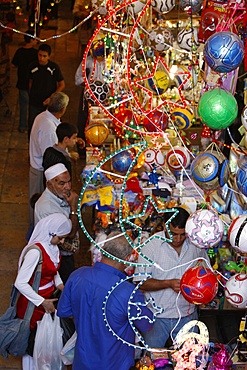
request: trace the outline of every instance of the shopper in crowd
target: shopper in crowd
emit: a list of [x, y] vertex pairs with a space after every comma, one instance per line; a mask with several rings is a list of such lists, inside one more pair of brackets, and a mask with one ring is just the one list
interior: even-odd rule
[[152, 326], [153, 314], [144, 304], [144, 295], [138, 290], [132, 295], [134, 288], [133, 284], [124, 280], [126, 276], [123, 272], [126, 266], [124, 262], [128, 259], [131, 253], [132, 249], [125, 237], [117, 231], [109, 234], [104, 246], [104, 250], [113, 258], [103, 254], [101, 262], [96, 262], [93, 267], [83, 267], [78, 269], [71, 275], [66, 284], [59, 301], [57, 314], [61, 317], [74, 317], [77, 337], [73, 366], [73, 370], [96, 370], [100, 369], [115, 370], [129, 370], [134, 364], [134, 347], [127, 344], [134, 344], [135, 338], [135, 333], [131, 325], [143, 331], [150, 330]]
[[[51, 313], [55, 312], [54, 301], [58, 300], [50, 298], [56, 287], [61, 291], [64, 286], [61, 278], [58, 272], [60, 261], [60, 254], [58, 244], [63, 244], [65, 237], [71, 232], [71, 222], [67, 217], [60, 213], [55, 213], [44, 218], [38, 222], [34, 230], [28, 243], [22, 252], [19, 261], [19, 268], [16, 280], [14, 284], [20, 293], [17, 303], [17, 316], [23, 319], [29, 300], [35, 305], [30, 324], [32, 337], [37, 326], [37, 321], [41, 320], [45, 312]], [[41, 250], [42, 256], [42, 265], [40, 285], [37, 294], [32, 288], [32, 283], [33, 275], [38, 264]], [[23, 356], [22, 365], [22, 370], [33, 370], [33, 343], [27, 348], [27, 355]], [[28, 249], [35, 246], [39, 247], [40, 251], [36, 248]]]
[[29, 111], [28, 126], [28, 130], [29, 136], [35, 118], [38, 114], [46, 110], [51, 98], [51, 95], [55, 92], [60, 92], [64, 90], [65, 84], [63, 76], [59, 66], [55, 63], [50, 60], [51, 51], [51, 47], [47, 44], [41, 44], [38, 49], [38, 61], [34, 62], [29, 65]]
[[31, 37], [35, 35], [33, 30], [27, 30], [24, 35], [25, 45], [17, 49], [12, 60], [12, 64], [17, 68], [17, 82], [16, 86], [19, 91], [19, 106], [20, 112], [19, 125], [18, 129], [20, 133], [24, 133], [27, 127], [27, 116], [29, 100], [29, 72], [28, 68], [30, 63], [38, 60], [38, 52], [35, 48], [37, 41], [35, 37]]
[[82, 139], [77, 137], [78, 133], [78, 130], [76, 126], [70, 123], [63, 122], [58, 126], [56, 130], [56, 134], [58, 141], [58, 143], [46, 149], [43, 156], [43, 161], [42, 166], [43, 164], [44, 171], [53, 165], [59, 163], [63, 163], [66, 167], [72, 177], [72, 164], [71, 159], [78, 160], [79, 156], [78, 152], [72, 151], [75, 147], [77, 143], [82, 147], [84, 147], [85, 143]]
[[46, 188], [35, 204], [35, 215], [34, 213], [35, 224], [40, 220], [50, 214], [61, 212], [72, 222], [72, 228], [70, 233], [66, 239], [65, 242], [61, 248], [61, 252], [62, 258], [59, 272], [63, 281], [66, 282], [70, 274], [75, 268], [74, 257], [74, 253], [79, 247], [78, 227], [79, 227], [77, 208], [79, 195], [71, 189], [71, 177], [67, 169], [64, 164], [58, 163], [48, 168], [45, 172], [45, 176], [47, 181]]
[[[151, 297], [155, 300], [156, 305], [163, 308], [163, 313], [158, 315], [152, 331], [144, 334], [145, 342], [152, 348], [163, 348], [169, 337], [175, 338], [179, 330], [188, 322], [198, 318], [196, 306], [185, 300], [181, 294], [178, 296], [180, 289], [180, 279], [188, 267], [196, 264], [197, 260], [192, 262], [195, 259], [204, 258], [209, 261], [206, 251], [192, 245], [186, 237], [185, 232], [185, 227], [189, 214], [183, 207], [175, 208], [178, 213], [175, 215], [174, 211], [164, 213], [164, 230], [155, 234], [164, 239], [155, 238], [142, 247], [141, 253], [154, 262], [151, 266], [143, 257], [139, 256], [138, 263], [143, 263], [147, 265], [146, 267], [136, 267], [135, 273], [147, 273], [153, 275], [143, 283], [142, 288], [147, 299]], [[141, 278], [135, 277], [134, 280], [137, 281]]]
[[31, 131], [29, 147], [30, 166], [29, 175], [29, 191], [28, 195], [29, 203], [29, 230], [32, 230], [33, 224], [33, 209], [30, 204], [30, 200], [35, 193], [40, 193], [44, 190], [43, 171], [43, 167], [42, 165], [44, 152], [49, 147], [54, 145], [57, 141], [56, 129], [60, 123], [61, 118], [65, 112], [69, 102], [69, 98], [64, 92], [58, 92], [51, 95], [47, 110], [41, 113], [36, 117]]

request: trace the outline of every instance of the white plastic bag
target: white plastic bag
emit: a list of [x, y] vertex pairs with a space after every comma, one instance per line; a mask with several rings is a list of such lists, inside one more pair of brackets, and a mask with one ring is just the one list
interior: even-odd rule
[[67, 341], [61, 351], [61, 358], [64, 364], [66, 365], [70, 365], [73, 363], [75, 346], [77, 338], [77, 334], [76, 331], [75, 331], [71, 338]]
[[51, 314], [45, 313], [41, 321], [37, 322], [37, 332], [35, 337], [34, 352], [33, 351], [34, 369], [37, 370], [63, 370], [64, 366], [61, 359], [60, 354], [63, 344], [62, 337], [63, 331], [60, 326], [60, 321], [59, 317], [55, 314], [53, 320]]

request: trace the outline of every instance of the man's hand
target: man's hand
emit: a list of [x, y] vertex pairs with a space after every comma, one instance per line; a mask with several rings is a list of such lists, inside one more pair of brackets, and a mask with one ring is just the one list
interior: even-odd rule
[[72, 190], [67, 193], [64, 193], [64, 197], [67, 202], [68, 203], [70, 207], [70, 211], [73, 212], [77, 212], [78, 201], [79, 197], [77, 193], [74, 191]]
[[172, 289], [177, 293], [181, 292], [180, 291], [180, 279], [173, 279], [169, 280], [170, 282], [170, 288]]

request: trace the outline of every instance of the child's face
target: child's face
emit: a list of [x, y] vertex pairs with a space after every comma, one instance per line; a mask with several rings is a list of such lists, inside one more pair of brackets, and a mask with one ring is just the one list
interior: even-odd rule
[[68, 138], [67, 146], [70, 148], [72, 148], [76, 145], [77, 139], [77, 133], [73, 134], [70, 138]]

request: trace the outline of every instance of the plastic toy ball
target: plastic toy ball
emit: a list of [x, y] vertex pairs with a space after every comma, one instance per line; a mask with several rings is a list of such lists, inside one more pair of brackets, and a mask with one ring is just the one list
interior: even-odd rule
[[219, 73], [228, 73], [233, 70], [237, 68], [241, 63], [243, 59], [244, 55], [244, 43], [236, 34], [231, 32], [226, 31], [224, 32], [217, 32], [208, 38], [205, 44], [203, 54], [204, 52], [204, 57], [207, 63], [212, 70]]
[[237, 186], [240, 191], [243, 195], [247, 196], [247, 160], [246, 160], [241, 163], [241, 161], [239, 167], [239, 168], [236, 174], [236, 180]]
[[238, 108], [237, 101], [231, 93], [219, 88], [215, 88], [204, 93], [201, 97], [198, 104], [198, 113], [201, 118], [202, 122], [212, 129], [219, 130], [223, 129], [231, 125], [236, 118], [238, 113]]
[[144, 126], [148, 132], [162, 132], [166, 130], [168, 126], [168, 116], [164, 113], [158, 110], [156, 110], [152, 112], [147, 114], [148, 115], [144, 118], [143, 123]]
[[243, 214], [234, 219], [231, 224], [228, 231], [228, 238], [230, 243], [232, 247], [238, 251], [243, 253], [247, 253], [247, 215]]
[[152, 148], [149, 148], [144, 151], [145, 159], [144, 167], [148, 170], [152, 171], [151, 170], [156, 167], [160, 167], [164, 165], [165, 159], [163, 154], [160, 150]]
[[195, 213], [191, 214], [186, 223], [185, 230], [187, 236], [191, 243], [197, 247], [202, 248], [211, 248], [219, 244], [222, 238], [224, 230], [224, 225], [222, 221], [219, 217], [217, 213], [212, 210], [202, 210], [195, 211]]
[[[101, 81], [97, 80], [96, 80], [89, 85], [91, 89], [94, 96], [102, 103], [108, 98], [109, 94], [109, 88], [107, 84]], [[94, 105], [96, 104], [92, 96], [88, 90], [86, 90], [84, 95], [90, 104]]]
[[228, 181], [229, 175], [229, 163], [225, 156], [221, 152], [213, 151], [206, 151], [202, 153], [195, 157], [196, 158], [192, 161], [191, 168], [191, 174], [192, 178], [197, 185], [203, 190], [215, 190], [220, 187], [221, 187]]
[[208, 268], [201, 266], [194, 266], [196, 267], [189, 268], [183, 275], [181, 279], [180, 286], [181, 292], [184, 298], [189, 302], [195, 304], [205, 304], [210, 302], [214, 298], [217, 293], [218, 289], [218, 282], [216, 277], [214, 273]]
[[173, 37], [170, 31], [167, 29], [158, 26], [151, 31], [149, 35], [148, 43], [151, 48], [159, 52], [161, 52], [169, 49], [172, 44], [173, 40]]
[[245, 106], [242, 111], [241, 116], [241, 122], [247, 132], [247, 106]]
[[180, 7], [189, 14], [194, 14], [200, 11], [201, 10], [203, 1], [201, 0], [180, 0]]
[[226, 282], [225, 289], [225, 297], [228, 302], [234, 307], [237, 308], [242, 309], [246, 308], [247, 302], [247, 275], [244, 273], [238, 273], [233, 276]]
[[171, 111], [171, 118], [172, 120], [178, 128], [180, 130], [186, 129], [190, 128], [195, 118], [192, 110], [188, 108], [181, 108], [177, 107]]
[[151, 6], [159, 13], [163, 13], [163, 14], [168, 12], [172, 10], [175, 6], [176, 5], [176, 1], [174, 0], [154, 0], [151, 2]]
[[145, 84], [147, 88], [157, 95], [161, 95], [168, 89], [170, 81], [169, 73], [167, 71], [163, 70], [157, 70], [152, 78], [147, 79]]
[[188, 167], [188, 166], [190, 163], [190, 156], [188, 151], [185, 147], [175, 146], [167, 152], [166, 156], [166, 160], [168, 165], [171, 170], [176, 171], [182, 170], [184, 168]]
[[114, 169], [118, 172], [125, 175], [130, 166], [133, 160], [133, 156], [131, 152], [131, 151], [126, 150], [115, 155], [112, 159], [112, 165]]
[[198, 28], [186, 27], [179, 32], [177, 36], [177, 42], [181, 49], [184, 49], [188, 51], [195, 51], [199, 47], [198, 36]]
[[109, 131], [107, 126], [104, 122], [98, 121], [100, 122], [91, 122], [85, 129], [85, 136], [87, 140], [88, 141], [94, 146], [98, 146], [102, 144], [105, 141], [109, 134]]

